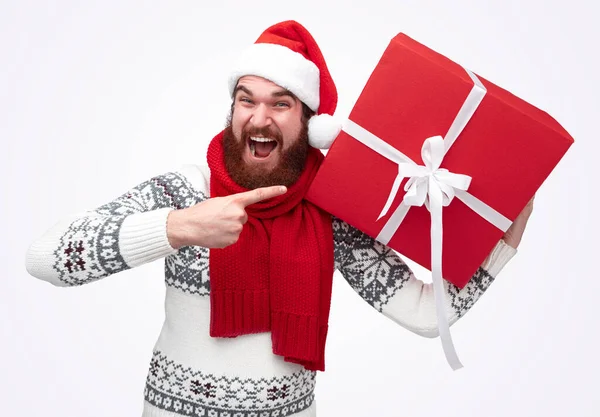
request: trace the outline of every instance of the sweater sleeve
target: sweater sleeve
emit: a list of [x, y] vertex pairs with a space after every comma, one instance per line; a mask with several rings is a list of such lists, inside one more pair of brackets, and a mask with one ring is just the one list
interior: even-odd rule
[[177, 252], [168, 242], [166, 228], [168, 214], [173, 210], [183, 208], [195, 204], [201, 193], [194, 189], [185, 174], [186, 170], [190, 171], [193, 166], [183, 165], [177, 170], [156, 176], [133, 187], [115, 199], [94, 209], [69, 215], [57, 222], [31, 244], [26, 253], [26, 269], [30, 275], [60, 287], [69, 287], [83, 285], [111, 275], [167, 256]]
[[[433, 284], [420, 281], [396, 252], [341, 220], [335, 218], [333, 223], [336, 267], [351, 286], [363, 299], [377, 310], [403, 327], [424, 337], [435, 337], [439, 335], [437, 323]], [[489, 287], [503, 267], [515, 254], [516, 250], [500, 240], [466, 286], [462, 289], [444, 280], [446, 312], [450, 326], [468, 311]]]

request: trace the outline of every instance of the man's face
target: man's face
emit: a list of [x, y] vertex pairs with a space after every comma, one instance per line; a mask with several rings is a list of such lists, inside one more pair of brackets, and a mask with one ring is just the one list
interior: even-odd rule
[[263, 78], [255, 76], [245, 76], [240, 78], [234, 94], [230, 124], [225, 129], [223, 142], [226, 168], [234, 181], [245, 188], [254, 188], [272, 185], [291, 185], [297, 180], [303, 170], [308, 150], [307, 121], [303, 117], [303, 103], [287, 90]]

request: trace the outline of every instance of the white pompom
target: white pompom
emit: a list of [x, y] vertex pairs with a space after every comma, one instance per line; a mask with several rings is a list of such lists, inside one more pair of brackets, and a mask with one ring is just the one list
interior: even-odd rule
[[335, 117], [328, 114], [319, 114], [321, 115], [316, 115], [310, 118], [308, 128], [308, 137], [310, 146], [320, 149], [328, 149], [339, 134], [342, 127], [340, 122]]

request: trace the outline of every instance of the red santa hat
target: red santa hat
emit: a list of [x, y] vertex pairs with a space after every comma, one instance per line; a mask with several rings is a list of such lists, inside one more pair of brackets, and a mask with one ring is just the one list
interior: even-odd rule
[[269, 80], [291, 92], [317, 114], [309, 120], [308, 130], [309, 144], [314, 147], [322, 149], [328, 148], [341, 130], [341, 125], [333, 116], [337, 103], [337, 91], [322, 54], [316, 42], [309, 32], [300, 24], [291, 20], [275, 24], [264, 31], [254, 43], [242, 53], [229, 77], [228, 83], [229, 91], [232, 96], [239, 79], [246, 75], [253, 75], [262, 77]]

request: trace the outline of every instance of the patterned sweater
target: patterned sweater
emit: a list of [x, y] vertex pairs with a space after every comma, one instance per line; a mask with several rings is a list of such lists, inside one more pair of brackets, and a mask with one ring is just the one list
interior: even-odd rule
[[[166, 220], [170, 211], [191, 206], [209, 198], [209, 171], [205, 166], [184, 165], [175, 171], [156, 176], [134, 187], [114, 200], [95, 209], [70, 216], [57, 223], [31, 244], [27, 253], [26, 268], [31, 275], [58, 286], [77, 286], [92, 282], [127, 269], [163, 258], [166, 290], [165, 321], [154, 347], [145, 386], [143, 417], [205, 416], [210, 417], [309, 417], [317, 415], [314, 397], [316, 374], [271, 353], [271, 336], [267, 333], [246, 335], [235, 338], [210, 338], [209, 333], [209, 249], [190, 245], [176, 250], [169, 245], [166, 233]], [[405, 328], [425, 337], [437, 337], [435, 306], [432, 286], [419, 281], [395, 252], [335, 217], [333, 223], [335, 254], [335, 266], [354, 290], [370, 305]], [[463, 316], [485, 291], [505, 264], [516, 252], [501, 240], [462, 291], [445, 281], [447, 313], [451, 324]]]

